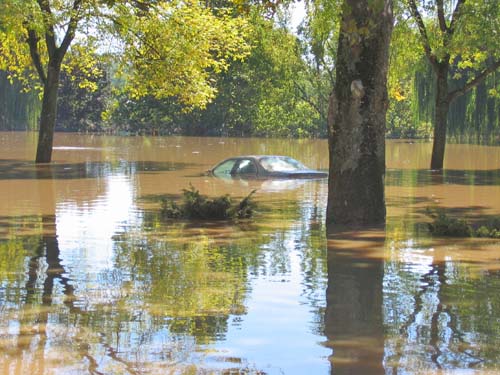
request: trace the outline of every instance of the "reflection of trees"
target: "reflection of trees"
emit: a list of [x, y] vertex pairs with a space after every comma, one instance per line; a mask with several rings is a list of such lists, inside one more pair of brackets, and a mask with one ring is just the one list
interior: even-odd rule
[[[46, 363], [46, 347], [49, 341], [56, 341], [48, 331], [51, 324], [63, 324], [62, 316], [75, 309], [73, 304], [74, 298], [74, 289], [70, 281], [65, 275], [65, 270], [61, 264], [60, 253], [55, 232], [55, 216], [42, 217], [42, 234], [38, 236], [31, 236], [24, 238], [16, 238], [2, 242], [0, 246], [0, 256], [9, 255], [4, 249], [16, 249], [17, 259], [22, 260], [6, 273], [15, 273], [19, 279], [25, 264], [25, 256], [29, 254], [26, 249], [31, 248], [35, 249], [27, 264], [27, 274], [24, 287], [19, 283], [4, 286], [8, 293], [2, 299], [10, 308], [0, 309], [1, 321], [9, 322], [14, 319], [20, 323], [20, 331], [18, 335], [4, 334], [0, 335], [7, 338], [0, 340], [0, 347], [7, 357], [0, 358], [4, 368], [15, 368], [22, 373], [43, 374], [50, 363]], [[62, 285], [62, 291], [67, 309], [62, 309], [57, 303], [53, 304], [53, 297], [58, 294], [56, 290], [56, 280], [58, 285]], [[88, 360], [91, 367], [96, 361], [88, 351], [82, 350], [82, 356]], [[63, 341], [72, 335], [64, 333]], [[15, 352], [11, 363], [8, 355]], [[1, 269], [0, 275], [4, 275], [7, 270]], [[0, 326], [2, 331], [8, 328]], [[25, 288], [25, 295], [21, 292]], [[18, 293], [9, 293], [13, 291]]]
[[[51, 358], [58, 352], [60, 369], [94, 373], [126, 373], [153, 372], [159, 368], [176, 369], [180, 373], [189, 366], [195, 372], [199, 345], [223, 338], [231, 322], [241, 320], [253, 278], [283, 276], [292, 273], [291, 254], [297, 255], [299, 271], [303, 277], [303, 295], [317, 315], [323, 310], [324, 298], [317, 293], [324, 287], [324, 239], [318, 239], [323, 232], [321, 212], [307, 202], [285, 201], [273, 207], [273, 216], [252, 223], [239, 226], [221, 224], [207, 225], [188, 225], [166, 224], [142, 213], [139, 227], [130, 227], [113, 238], [115, 255], [113, 267], [85, 275], [68, 259], [63, 260], [56, 235], [54, 215], [40, 216], [38, 234], [30, 237], [22, 235], [0, 247], [0, 297], [2, 302], [9, 300], [10, 309], [0, 308], [0, 320], [20, 325], [22, 332], [12, 332], [7, 340], [0, 339], [0, 348], [15, 347], [0, 362], [8, 367], [15, 363], [32, 373], [41, 373], [56, 366]], [[8, 330], [7, 325], [0, 323], [1, 332]], [[39, 194], [45, 197], [51, 194], [44, 191]], [[44, 189], [51, 188], [50, 184], [43, 184]], [[17, 255], [10, 259], [14, 248]], [[310, 200], [318, 200], [313, 193]], [[316, 319], [318, 327], [322, 319]]]
[[399, 251], [417, 257], [404, 263], [397, 261], [387, 261], [385, 266], [384, 287], [384, 319], [387, 332], [386, 345], [386, 363], [389, 368], [422, 372], [452, 369], [498, 369], [500, 361], [499, 344], [500, 325], [499, 321], [500, 299], [497, 292], [500, 282], [499, 271], [490, 271], [474, 272], [470, 264], [451, 260], [440, 260], [432, 255], [426, 257], [419, 254], [419, 246], [423, 241], [414, 241], [413, 243], [391, 242], [391, 251]]
[[[497, 291], [500, 286], [500, 271], [473, 266], [474, 262], [454, 260], [449, 251], [449, 245], [441, 245], [435, 240], [401, 235], [401, 230], [406, 231], [406, 227], [392, 223], [392, 233], [388, 228], [385, 244], [363, 239], [367, 233], [335, 235], [329, 238], [327, 307], [325, 318], [325, 330], [328, 340], [327, 345], [333, 347], [332, 364], [332, 373], [416, 373], [428, 373], [453, 369], [499, 370], [500, 360], [500, 312], [500, 296]], [[441, 252], [446, 253], [446, 257], [442, 257]], [[436, 249], [428, 250], [433, 245]]]
[[128, 292], [135, 295], [142, 300], [143, 305], [151, 315], [168, 317], [167, 324], [171, 332], [190, 334], [204, 342], [225, 333], [229, 314], [239, 315], [245, 312], [244, 302], [247, 286], [247, 259], [212, 243], [207, 237], [200, 237], [184, 243], [143, 239], [136, 240], [126, 236], [119, 241], [116, 251], [116, 268], [130, 276]]
[[[149, 231], [151, 236], [146, 238], [128, 233], [117, 239], [117, 255], [115, 260], [117, 267], [134, 276], [133, 287], [146, 291], [145, 299], [146, 305], [154, 305], [160, 314], [174, 317], [169, 320], [170, 329], [176, 332], [187, 332], [201, 338], [196, 332], [204, 330], [207, 339], [225, 334], [228, 314], [238, 314], [245, 311], [244, 300], [253, 277], [284, 275], [291, 273], [291, 254], [297, 255], [303, 282], [302, 294], [313, 309], [315, 325], [312, 330], [320, 333], [323, 319], [325, 276], [325, 245], [323, 219], [324, 210], [319, 207], [320, 195], [317, 188], [327, 188], [323, 185], [311, 183], [304, 188], [302, 201], [288, 200], [258, 203], [259, 217], [249, 223], [164, 223], [160, 216], [152, 212], [145, 212], [142, 231]], [[213, 328], [196, 329], [202, 320], [211, 318]], [[214, 325], [210, 312], [218, 315], [220, 325]]]
[[37, 282], [40, 272], [40, 266], [42, 259], [46, 261], [45, 278], [43, 286], [42, 300], [44, 305], [51, 305], [54, 292], [54, 283], [56, 279], [63, 287], [63, 294], [72, 301], [73, 297], [74, 288], [70, 283], [68, 278], [64, 274], [64, 269], [61, 263], [59, 247], [55, 233], [55, 216], [49, 216], [42, 219], [44, 226], [52, 226], [53, 232], [49, 234], [46, 233], [42, 234], [39, 244], [35, 251], [36, 254], [30, 259], [28, 269], [28, 279], [26, 283], [26, 302], [31, 303], [30, 299], [35, 292]]

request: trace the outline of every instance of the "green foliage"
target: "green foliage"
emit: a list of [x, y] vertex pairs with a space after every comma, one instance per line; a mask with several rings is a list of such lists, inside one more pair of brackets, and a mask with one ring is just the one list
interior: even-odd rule
[[10, 85], [7, 72], [0, 71], [0, 130], [33, 130], [37, 129], [39, 116], [41, 107], [41, 103], [37, 94], [33, 92], [24, 92], [22, 85], [17, 81]]
[[444, 211], [438, 211], [436, 216], [433, 222], [428, 224], [429, 229], [432, 234], [438, 236], [463, 237], [471, 237], [473, 233], [472, 227], [464, 220], [452, 218], [446, 215]]
[[255, 39], [251, 55], [243, 62], [233, 65], [220, 82], [219, 89], [220, 94], [201, 116], [201, 122], [212, 123], [223, 125], [222, 134], [242, 136], [268, 136], [291, 137], [320, 135], [322, 124], [318, 114], [299, 89], [307, 85], [307, 67], [301, 57], [298, 40], [285, 29], [275, 27], [271, 22], [255, 15], [252, 19]]
[[[111, 83], [106, 72], [105, 63], [102, 56], [94, 58], [97, 62], [95, 67], [96, 73], [89, 77], [85, 71], [80, 71], [78, 67], [74, 66], [71, 73], [63, 71], [60, 78], [60, 86], [58, 96], [58, 107], [56, 125], [56, 131], [100, 132], [105, 130], [105, 124], [102, 119], [102, 115], [105, 111], [111, 96]], [[69, 61], [72, 61], [74, 57], [70, 56]]]
[[417, 139], [426, 138], [430, 138], [432, 135], [432, 127], [431, 122], [421, 121], [416, 121], [414, 115], [412, 106], [415, 99], [411, 96], [402, 100], [391, 100], [389, 103], [389, 107], [387, 112], [386, 135], [389, 138]]
[[[15, 80], [22, 83], [25, 89], [34, 89], [41, 93], [43, 88], [43, 80], [47, 77], [49, 58], [61, 64], [61, 69], [71, 75], [74, 69], [86, 74], [80, 82], [80, 86], [95, 89], [92, 82], [84, 79], [98, 74], [95, 68], [95, 51], [98, 47], [96, 40], [91, 34], [95, 32], [95, 28], [79, 27], [79, 39], [73, 42], [75, 31], [79, 26], [87, 25], [91, 18], [99, 18], [102, 14], [102, 8], [99, 0], [67, 1], [39, 2], [32, 0], [19, 1], [15, 0], [0, 1], [0, 24], [4, 27], [0, 28], [0, 69], [8, 72], [11, 83]], [[67, 51], [78, 56], [69, 63], [63, 61]], [[63, 40], [69, 44], [63, 46]]]
[[226, 195], [210, 199], [202, 195], [191, 185], [189, 189], [183, 189], [183, 195], [182, 204], [180, 205], [173, 201], [168, 199], [163, 199], [161, 205], [161, 212], [164, 217], [172, 219], [190, 219], [213, 220], [243, 219], [252, 217], [254, 213], [255, 205], [252, 199], [255, 190], [235, 205], [229, 195]]
[[[485, 77], [492, 74], [498, 67], [500, 60], [500, 42], [498, 36], [500, 32], [500, 3], [495, 0], [478, 0], [451, 2], [435, 1], [423, 2], [412, 0], [407, 0], [406, 4], [411, 15], [409, 27], [416, 33], [418, 29], [420, 48], [417, 49], [433, 68], [432, 74], [441, 79], [448, 79], [449, 86], [440, 91], [440, 97], [436, 98], [437, 90], [433, 87], [436, 83], [436, 79], [428, 79], [429, 92], [433, 93], [436, 100], [432, 102], [432, 106], [442, 103], [452, 103], [448, 116], [448, 121], [439, 117], [432, 120], [441, 122], [433, 125], [445, 128], [449, 124], [456, 129], [456, 124], [462, 122], [468, 111], [464, 111], [468, 106], [467, 99], [462, 96], [476, 86], [475, 93], [481, 98], [474, 106], [483, 115], [476, 117], [473, 121], [472, 129], [481, 129], [477, 134], [484, 133], [484, 117], [485, 110], [480, 105], [485, 102], [484, 97], [485, 90], [480, 89], [477, 85], [483, 83]], [[442, 155], [435, 154], [432, 159], [436, 166], [442, 166]], [[434, 142], [441, 142], [446, 141], [441, 137], [437, 137]], [[426, 102], [430, 100], [432, 96], [422, 96]], [[448, 110], [448, 106], [440, 105], [440, 109]], [[490, 92], [494, 94], [496, 86]]]
[[300, 33], [306, 44], [307, 54], [311, 59], [311, 65], [313, 65], [318, 73], [324, 72], [328, 75], [332, 75], [334, 70], [336, 56], [339, 36], [342, 2], [338, 0], [321, 0], [312, 2], [306, 2], [306, 22], [301, 26]]
[[251, 31], [245, 18], [233, 16], [228, 9], [218, 8], [215, 12], [196, 2], [174, 2], [160, 2], [148, 10], [148, 16], [144, 17], [143, 12], [133, 13], [128, 6], [117, 7], [118, 23], [121, 27], [117, 29], [119, 36], [125, 43], [121, 73], [126, 79], [125, 89], [133, 99], [150, 95], [159, 99], [170, 97], [175, 97], [187, 110], [204, 107], [216, 96], [215, 75], [227, 70], [232, 60], [241, 60], [248, 55], [250, 46], [246, 40]]
[[314, 137], [326, 135], [326, 124], [310, 101], [316, 88], [310, 83], [313, 79], [307, 65], [301, 57], [301, 50], [297, 38], [283, 28], [276, 27], [272, 22], [253, 12], [249, 17], [249, 22], [253, 31], [250, 55], [242, 61], [233, 61], [226, 72], [219, 74], [214, 81], [217, 93], [213, 101], [204, 108], [194, 108], [189, 113], [185, 113], [184, 107], [177, 97], [158, 98], [153, 95], [148, 95], [142, 98], [135, 98], [125, 91], [116, 97], [116, 104], [107, 112], [108, 127], [133, 132], [152, 132], [164, 134], [236, 136]]
[[[49, 57], [71, 78], [79, 76], [79, 87], [91, 91], [97, 89], [96, 77], [103, 74], [97, 69], [96, 50], [111, 45], [120, 61], [120, 73], [125, 79], [121, 87], [133, 98], [151, 95], [157, 98], [175, 97], [186, 109], [204, 107], [216, 94], [215, 79], [216, 75], [226, 71], [232, 61], [245, 58], [250, 48], [248, 36], [251, 32], [245, 18], [233, 15], [231, 9], [221, 8], [210, 8], [197, 2], [144, 2], [114, 1], [85, 0], [46, 2], [7, 0], [0, 2], [0, 70], [7, 71], [10, 81], [18, 80], [28, 87], [35, 87], [41, 91], [43, 84], [37, 83], [36, 76], [43, 82], [47, 76]], [[59, 29], [63, 31], [59, 39], [55, 37]], [[75, 57], [63, 59], [66, 53]], [[110, 43], [110, 37], [116, 39]]]
[[447, 215], [443, 209], [436, 210], [432, 210], [428, 208], [426, 213], [433, 218], [433, 222], [428, 224], [428, 228], [432, 234], [438, 236], [461, 237], [477, 237], [500, 238], [500, 217], [496, 217], [487, 221], [485, 224], [479, 224], [476, 229], [465, 220], [453, 218]]
[[500, 238], [500, 217], [496, 217], [489, 220], [483, 225], [480, 226], [476, 231], [476, 236], [478, 237], [499, 238]]
[[[486, 80], [470, 91], [459, 97], [451, 103], [448, 115], [448, 134], [451, 139], [470, 142], [489, 142], [500, 134], [500, 98], [495, 95], [496, 90], [500, 87], [500, 73], [492, 73]], [[433, 131], [430, 127], [433, 120], [436, 91], [434, 83], [433, 71], [429, 63], [425, 63], [415, 73], [413, 80], [413, 92], [409, 98], [401, 103], [411, 102], [411, 113], [407, 117], [412, 126], [419, 131]], [[463, 76], [459, 78], [450, 78], [449, 83], [451, 88], [459, 87], [467, 82], [467, 77]], [[395, 103], [390, 103], [389, 116], [392, 112], [391, 108]], [[396, 111], [395, 115], [400, 115], [402, 111]], [[392, 126], [387, 129], [392, 131]], [[396, 126], [396, 131], [400, 128]]]

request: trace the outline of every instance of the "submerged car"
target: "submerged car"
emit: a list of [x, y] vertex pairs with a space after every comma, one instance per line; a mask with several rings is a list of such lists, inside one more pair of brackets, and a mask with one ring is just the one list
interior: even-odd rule
[[291, 157], [274, 155], [250, 155], [244, 156], [232, 157], [221, 162], [211, 169], [209, 173], [217, 177], [263, 178], [324, 178], [328, 176], [326, 172], [310, 169]]

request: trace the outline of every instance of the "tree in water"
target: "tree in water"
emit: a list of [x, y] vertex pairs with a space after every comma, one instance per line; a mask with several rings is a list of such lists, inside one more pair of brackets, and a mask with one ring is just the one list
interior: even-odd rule
[[388, 105], [387, 84], [388, 57], [389, 47], [393, 24], [392, 0], [344, 0], [337, 56], [336, 75], [336, 83], [330, 98], [328, 122], [329, 136], [330, 174], [327, 213], [327, 223], [363, 225], [377, 224], [385, 222], [384, 176], [385, 172], [385, 116]]
[[[51, 160], [53, 138], [57, 107], [57, 94], [62, 63], [70, 45], [74, 39], [78, 24], [84, 15], [82, 0], [74, 0], [70, 6], [62, 12], [55, 12], [48, 0], [39, 0], [30, 5], [31, 11], [17, 4], [5, 4], [7, 9], [12, 8], [16, 11], [27, 11], [27, 16], [20, 19], [24, 24], [24, 31], [32, 62], [43, 88], [43, 95], [40, 119], [39, 136], [36, 157], [36, 162], [47, 162]], [[59, 29], [55, 26], [59, 22], [63, 22], [67, 28]], [[9, 14], [14, 17], [19, 16], [15, 11]], [[41, 39], [45, 40], [45, 46], [41, 47]], [[60, 41], [58, 46], [58, 36]]]
[[[442, 0], [435, 0], [435, 6], [425, 8], [425, 13], [420, 10], [417, 0], [407, 0], [409, 10], [415, 22], [420, 35], [420, 40], [426, 56], [432, 67], [435, 77], [436, 90], [434, 124], [434, 138], [431, 162], [431, 169], [439, 170], [443, 168], [447, 130], [447, 121], [450, 104], [457, 98], [480, 84], [489, 75], [500, 67], [500, 44], [498, 36], [500, 32], [500, 25], [498, 21], [500, 14], [500, 3], [496, 0], [461, 0], [446, 2]], [[449, 84], [452, 73], [455, 79], [465, 74], [468, 78], [464, 83], [452, 88]], [[423, 14], [435, 15], [435, 20], [424, 18]]]
[[[0, 69], [8, 71], [12, 81], [20, 80], [29, 85], [38, 78], [41, 84], [37, 87], [42, 93], [42, 104], [36, 160], [37, 164], [51, 162], [60, 75], [63, 69], [69, 72], [73, 71], [65, 56], [72, 52], [87, 53], [71, 61], [82, 64], [75, 70], [88, 72], [89, 76], [95, 75], [94, 62], [89, 56], [96, 56], [95, 50], [110, 44], [123, 49], [115, 53], [121, 57], [121, 71], [128, 75], [125, 80], [127, 89], [136, 97], [151, 94], [158, 98], [174, 96], [187, 107], [204, 107], [215, 95], [214, 75], [226, 70], [231, 60], [246, 57], [249, 47], [245, 37], [248, 31], [245, 19], [232, 15], [224, 9], [214, 10], [197, 3], [125, 0], [116, 1], [98, 0], [71, 0], [63, 1], [41, 0], [3, 0], [0, 4]], [[111, 36], [120, 42], [111, 43], [100, 36]]]

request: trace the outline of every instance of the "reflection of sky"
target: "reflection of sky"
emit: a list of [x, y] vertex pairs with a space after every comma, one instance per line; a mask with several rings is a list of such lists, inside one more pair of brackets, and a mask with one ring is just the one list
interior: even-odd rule
[[[306, 245], [301, 241], [304, 234], [300, 226], [293, 226], [282, 238], [278, 236], [263, 246], [266, 250], [266, 265], [272, 268], [251, 282], [251, 297], [247, 303], [247, 314], [228, 331], [224, 341], [216, 344], [215, 358], [222, 361], [221, 366], [228, 365], [223, 362], [223, 358], [244, 358], [244, 364], [251, 369], [259, 369], [268, 374], [305, 374], [310, 373], [325, 374], [329, 372], [330, 364], [326, 358], [331, 354], [331, 350], [320, 345], [324, 338], [314, 333], [311, 329], [314, 324], [314, 312], [309, 299], [304, 293], [304, 270], [302, 264]], [[321, 301], [313, 301], [319, 305], [324, 305], [324, 288], [326, 288], [326, 274], [321, 280], [324, 284], [320, 297]], [[280, 261], [273, 257], [283, 251], [283, 264], [272, 264]], [[215, 366], [209, 359], [209, 364]]]
[[244, 318], [239, 329], [229, 330], [226, 342], [217, 345], [218, 355], [230, 357], [246, 358], [250, 366], [264, 371], [269, 374], [287, 374], [328, 373], [329, 364], [326, 358], [331, 354], [330, 350], [320, 345], [322, 338], [312, 333], [310, 325], [311, 317], [311, 307], [306, 303], [301, 295], [301, 280], [298, 253], [291, 255], [292, 267], [291, 273], [284, 280], [282, 276], [271, 277], [266, 279], [261, 278], [252, 283], [252, 299], [248, 305], [248, 313]]
[[68, 271], [72, 268], [83, 273], [95, 273], [112, 267], [113, 249], [113, 236], [134, 222], [134, 201], [132, 185], [129, 177], [122, 175], [112, 175], [106, 178], [106, 190], [105, 194], [92, 201], [79, 204], [73, 201], [67, 201], [59, 203], [56, 208], [56, 216], [57, 236], [62, 259], [69, 265]]

